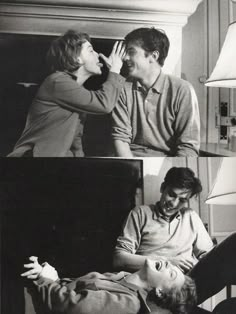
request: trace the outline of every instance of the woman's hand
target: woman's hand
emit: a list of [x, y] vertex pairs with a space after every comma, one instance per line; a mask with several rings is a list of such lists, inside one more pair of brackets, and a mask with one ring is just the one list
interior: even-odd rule
[[32, 263], [24, 264], [24, 268], [31, 269], [21, 274], [22, 277], [27, 277], [28, 279], [32, 279], [34, 280], [38, 278], [40, 273], [41, 273], [43, 268], [38, 262], [38, 257], [34, 256], [29, 257], [29, 259], [31, 262]]
[[114, 45], [111, 53], [109, 57], [108, 58], [102, 54], [100, 52], [99, 57], [101, 57], [102, 58], [111, 72], [114, 72], [119, 74], [121, 69], [126, 52], [125, 45], [124, 47], [123, 41], [116, 41]]

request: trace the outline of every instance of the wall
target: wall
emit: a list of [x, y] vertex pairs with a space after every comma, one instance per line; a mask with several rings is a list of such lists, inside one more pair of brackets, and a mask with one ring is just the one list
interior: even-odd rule
[[45, 35], [57, 35], [63, 33], [69, 28], [73, 28], [78, 29], [83, 32], [88, 32], [91, 36], [96, 38], [119, 39], [123, 38], [127, 33], [136, 28], [144, 26], [152, 26], [164, 29], [167, 33], [171, 41], [171, 45], [168, 59], [165, 66], [166, 71], [180, 75], [181, 67], [182, 35], [182, 28], [186, 23], [189, 16], [195, 11], [198, 4], [201, 0], [164, 0], [147, 1], [143, 2], [139, 0], [132, 1], [132, 5], [126, 0], [117, 1], [101, 0], [94, 1], [76, 0], [63, 1], [45, 0], [29, 0], [25, 1], [17, 0], [8, 0], [0, 4], [0, 33], [24, 34]]
[[219, 114], [222, 108], [221, 103], [226, 103], [227, 116], [236, 117], [235, 99], [236, 95], [234, 90], [220, 88], [209, 88], [205, 87], [204, 83], [211, 73], [216, 63], [221, 48], [223, 44], [229, 23], [236, 20], [236, 0], [204, 0], [199, 5], [196, 11], [189, 19], [187, 24], [183, 29], [182, 77], [190, 81], [193, 85], [196, 91], [198, 97], [201, 119], [201, 142], [220, 143], [227, 147], [228, 138], [236, 128], [234, 127], [219, 127], [216, 123], [216, 115]]

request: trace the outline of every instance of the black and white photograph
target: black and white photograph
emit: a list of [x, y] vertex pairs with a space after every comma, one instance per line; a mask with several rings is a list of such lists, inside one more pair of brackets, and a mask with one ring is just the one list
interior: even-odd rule
[[5, 314], [194, 314], [236, 314], [236, 74], [236, 0], [1, 0], [0, 5], [0, 209], [0, 313]]

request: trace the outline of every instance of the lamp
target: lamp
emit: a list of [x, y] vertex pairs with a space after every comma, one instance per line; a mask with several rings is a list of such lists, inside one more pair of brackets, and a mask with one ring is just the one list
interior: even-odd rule
[[236, 52], [236, 22], [234, 22], [229, 25], [225, 40], [215, 67], [210, 77], [206, 82], [205, 85], [211, 87], [217, 87], [236, 88], [236, 64], [235, 60]]
[[236, 158], [230, 157], [224, 157], [222, 160], [214, 183], [212, 189], [209, 194], [206, 201], [207, 204], [226, 205], [235, 205], [236, 203], [236, 177], [234, 174], [234, 172], [236, 168]]
[[[236, 166], [236, 158], [230, 157], [224, 157], [221, 162], [220, 166], [217, 173], [215, 181], [211, 190], [206, 200], [206, 204], [225, 205], [236, 205], [236, 177], [234, 173]], [[226, 285], [226, 294], [228, 300], [231, 297], [232, 291], [231, 285]]]

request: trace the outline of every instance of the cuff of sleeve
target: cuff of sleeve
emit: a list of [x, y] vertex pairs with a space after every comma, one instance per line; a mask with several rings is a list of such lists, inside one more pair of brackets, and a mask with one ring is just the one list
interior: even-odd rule
[[42, 269], [41, 273], [40, 273], [38, 278], [35, 282], [39, 285], [40, 285], [46, 282], [49, 283], [57, 281], [59, 279], [58, 274], [54, 267], [51, 266], [51, 265], [46, 262], [42, 264], [43, 269]]
[[112, 81], [117, 84], [118, 82], [121, 86], [121, 87], [123, 86], [126, 80], [124, 77], [117, 73], [113, 72], [109, 72], [108, 77], [108, 79]]

